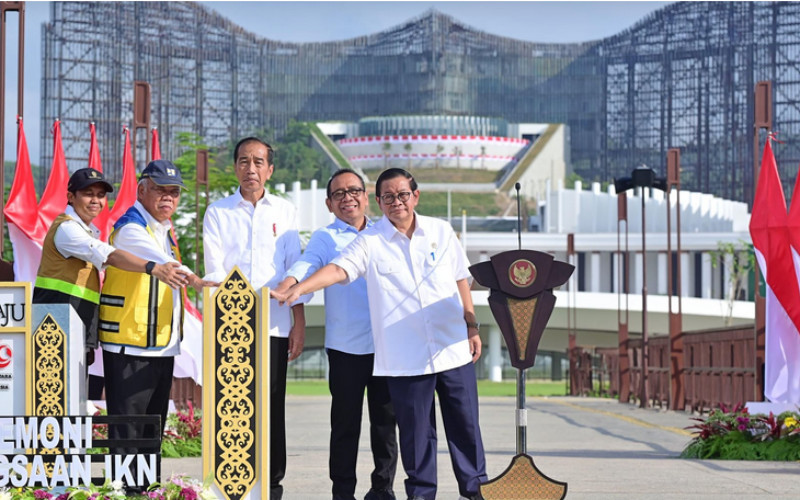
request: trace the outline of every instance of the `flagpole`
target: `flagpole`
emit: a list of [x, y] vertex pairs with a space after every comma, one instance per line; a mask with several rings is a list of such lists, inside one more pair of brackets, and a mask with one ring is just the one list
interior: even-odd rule
[[[0, 208], [5, 206], [5, 165], [4, 158], [5, 122], [5, 102], [6, 48], [6, 12], [18, 12], [18, 72], [17, 95], [17, 115], [23, 116], [24, 88], [24, 20], [25, 2], [0, 2], [0, 135]], [[5, 219], [4, 211], [0, 209], [0, 259], [4, 261], [2, 253], [4, 247], [5, 237], [4, 227]]]
[[[764, 373], [759, 367], [764, 366], [765, 362], [766, 336], [766, 305], [765, 298], [761, 296], [760, 289], [761, 275], [758, 264], [754, 268], [754, 276], [755, 290], [754, 294], [755, 310], [754, 338], [755, 356], [754, 364], [756, 371], [754, 375], [754, 401], [763, 401], [766, 387]], [[754, 206], [756, 190], [760, 173], [759, 152], [759, 129], [771, 130], [773, 117], [772, 112], [772, 81], [759, 81], [756, 85], [754, 91], [753, 166], [753, 189], [751, 205], [751, 213]]]

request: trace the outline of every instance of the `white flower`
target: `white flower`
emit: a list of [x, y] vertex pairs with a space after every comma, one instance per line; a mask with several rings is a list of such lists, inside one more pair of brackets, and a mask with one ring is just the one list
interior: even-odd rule
[[200, 492], [199, 496], [201, 500], [217, 500], [217, 496], [212, 492], [210, 488], [206, 488], [208, 489], [204, 489]]
[[12, 500], [12, 494], [7, 488], [4, 488], [0, 489], [0, 500]]
[[111, 486], [113, 489], [115, 494], [119, 494], [123, 492], [124, 484], [122, 480], [116, 480], [111, 482]]

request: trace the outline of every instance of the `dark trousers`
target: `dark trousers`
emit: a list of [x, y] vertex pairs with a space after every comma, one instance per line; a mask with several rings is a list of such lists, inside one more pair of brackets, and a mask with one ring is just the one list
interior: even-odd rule
[[370, 426], [370, 442], [374, 466], [371, 476], [371, 488], [375, 490], [392, 490], [398, 456], [396, 430], [396, 422], [385, 377], [372, 376], [374, 354], [358, 355], [327, 349], [329, 364], [329, 386], [332, 397], [329, 468], [334, 498], [353, 499], [356, 487], [356, 468], [364, 395], [366, 389]]
[[437, 444], [434, 392], [438, 395], [451, 460], [461, 496], [468, 497], [478, 494], [479, 484], [487, 480], [484, 451], [479, 424], [476, 376], [473, 363], [469, 363], [463, 366], [435, 374], [403, 377], [388, 377], [388, 384], [399, 427], [401, 458], [408, 477], [404, 483], [408, 497], [419, 496], [427, 500], [435, 499], [437, 487], [437, 466], [436, 462]]
[[270, 500], [278, 500], [282, 498], [283, 488], [280, 482], [285, 476], [287, 456], [286, 451], [285, 410], [285, 402], [288, 356], [288, 338], [270, 337], [270, 465]]
[[[109, 415], [161, 415], [160, 437], [163, 433], [169, 405], [169, 398], [172, 384], [174, 357], [143, 357], [110, 352], [103, 350], [103, 356], [107, 409]], [[113, 439], [121, 439], [141, 437], [154, 434], [153, 429], [141, 424], [110, 425], [109, 436]], [[139, 453], [158, 453], [159, 449], [140, 449]], [[123, 453], [132, 453], [134, 450], [124, 450]]]

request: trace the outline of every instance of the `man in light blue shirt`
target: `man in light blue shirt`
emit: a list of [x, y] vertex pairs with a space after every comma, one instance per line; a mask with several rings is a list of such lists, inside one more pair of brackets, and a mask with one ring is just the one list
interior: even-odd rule
[[[329, 362], [329, 386], [332, 397], [329, 468], [334, 500], [355, 500], [356, 466], [364, 393], [366, 389], [369, 415], [371, 448], [375, 467], [371, 475], [371, 487], [364, 500], [390, 500], [395, 498], [392, 488], [397, 462], [396, 422], [385, 378], [373, 376], [374, 348], [365, 280], [361, 278], [348, 285], [333, 285], [325, 289], [325, 307], [326, 315], [325, 346]], [[304, 279], [333, 260], [361, 231], [373, 223], [365, 216], [368, 200], [362, 178], [349, 168], [336, 171], [328, 182], [326, 205], [337, 218], [333, 223], [314, 232], [301, 258], [287, 271], [286, 278], [277, 289], [283, 290]]]

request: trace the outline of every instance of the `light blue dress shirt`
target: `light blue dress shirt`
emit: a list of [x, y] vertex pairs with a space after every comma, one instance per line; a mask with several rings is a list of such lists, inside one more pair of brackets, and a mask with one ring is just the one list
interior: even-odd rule
[[[352, 354], [374, 354], [374, 348], [368, 303], [367, 286], [364, 278], [360, 278], [347, 285], [334, 284], [324, 289], [325, 315], [325, 347]], [[319, 269], [329, 263], [351, 242], [359, 235], [358, 229], [337, 218], [333, 223], [314, 232], [300, 259], [291, 266], [286, 274], [301, 282]], [[367, 227], [374, 224], [367, 218]]]

